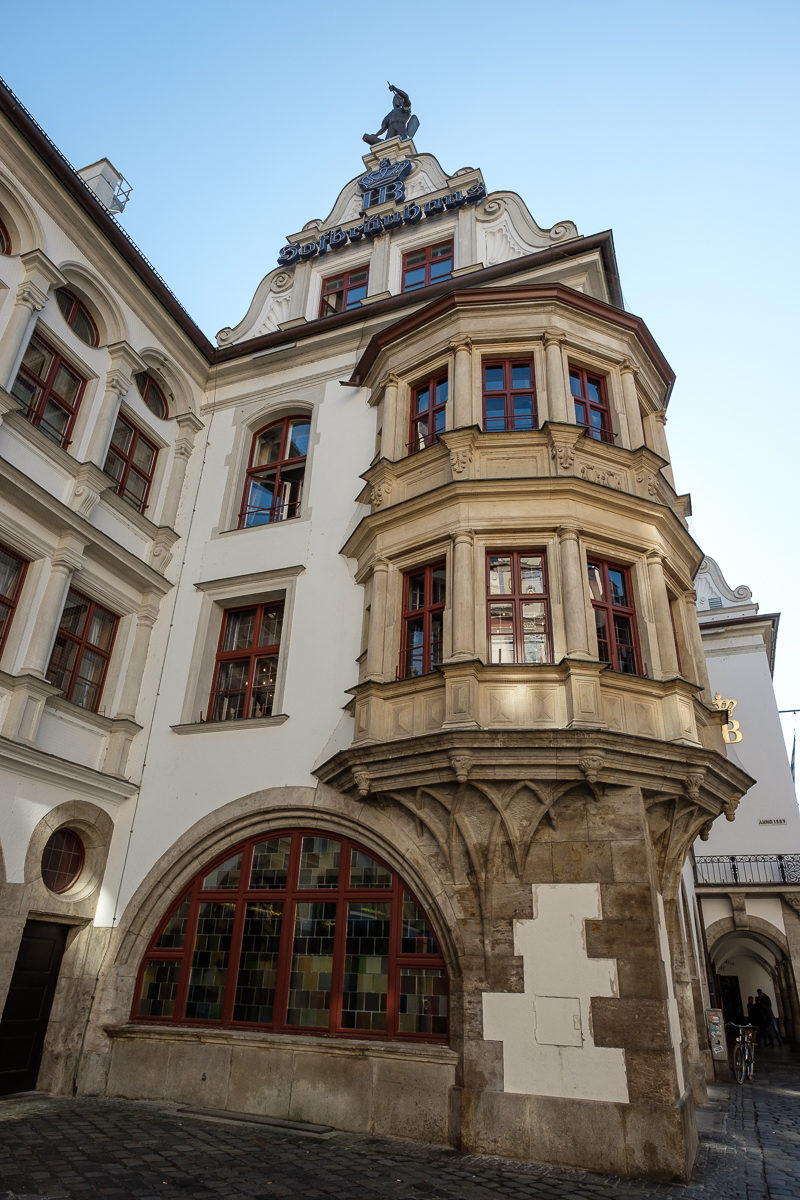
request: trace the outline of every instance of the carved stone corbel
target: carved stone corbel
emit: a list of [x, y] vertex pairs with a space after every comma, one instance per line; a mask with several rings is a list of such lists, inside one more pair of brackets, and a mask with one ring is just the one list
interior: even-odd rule
[[366, 770], [357, 768], [352, 771], [354, 781], [358, 789], [359, 794], [362, 798], [367, 796], [370, 790], [371, 782], [369, 774]]
[[466, 783], [474, 760], [471, 756], [464, 754], [459, 754], [451, 753], [450, 758], [450, 763], [459, 784]]
[[599, 783], [599, 776], [605, 761], [602, 755], [590, 754], [580, 759], [578, 764], [593, 797], [596, 802], [605, 794], [605, 784]]

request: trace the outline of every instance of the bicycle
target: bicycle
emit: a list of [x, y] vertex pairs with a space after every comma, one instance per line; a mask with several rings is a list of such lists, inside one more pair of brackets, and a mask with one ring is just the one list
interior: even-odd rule
[[746, 1078], [749, 1082], [753, 1079], [754, 1059], [754, 1035], [756, 1031], [756, 1027], [750, 1024], [740, 1025], [730, 1021], [726, 1023], [738, 1031], [734, 1048], [733, 1063], [733, 1071], [737, 1084], [742, 1084]]

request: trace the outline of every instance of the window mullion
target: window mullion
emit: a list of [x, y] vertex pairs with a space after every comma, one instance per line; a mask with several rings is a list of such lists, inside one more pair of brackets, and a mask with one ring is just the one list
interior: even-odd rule
[[349, 905], [346, 897], [350, 871], [351, 843], [343, 838], [340, 842], [340, 864], [338, 885], [336, 893], [336, 907], [329, 1015], [329, 1033], [341, 1033], [341, 1016], [343, 1000], [344, 963], [346, 951]]
[[192, 895], [184, 942], [184, 955], [182, 967], [179, 976], [179, 981], [175, 1005], [175, 1021], [185, 1020], [185, 1008], [195, 944], [200, 900], [200, 881], [198, 880], [193, 890]]

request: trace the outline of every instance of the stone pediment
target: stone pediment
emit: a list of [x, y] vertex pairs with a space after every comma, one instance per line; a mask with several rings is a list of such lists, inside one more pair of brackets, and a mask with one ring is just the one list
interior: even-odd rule
[[745, 584], [732, 589], [725, 579], [719, 566], [714, 559], [707, 556], [703, 559], [694, 581], [697, 598], [696, 605], [698, 612], [712, 612], [722, 610], [735, 610], [739, 614], [747, 613], [755, 615], [758, 611], [758, 605], [752, 601], [752, 591]]

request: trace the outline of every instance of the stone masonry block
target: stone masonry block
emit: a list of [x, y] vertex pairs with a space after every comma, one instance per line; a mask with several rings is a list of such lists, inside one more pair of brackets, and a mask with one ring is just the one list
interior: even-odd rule
[[649, 1104], [658, 1103], [669, 1105], [673, 1104], [678, 1096], [673, 1063], [670, 1056], [663, 1052], [658, 1054], [646, 1049], [626, 1050], [626, 1063], [628, 1078], [629, 1095], [631, 1103], [641, 1102]]
[[554, 881], [558, 883], [593, 883], [599, 881], [612, 881], [613, 875], [611, 848], [609, 843], [583, 841], [571, 841], [553, 843], [553, 859]]
[[663, 1002], [638, 998], [614, 998], [594, 996], [591, 1002], [591, 1020], [595, 1045], [629, 1049], [665, 1051], [669, 1049], [670, 1041], [665, 1006]]
[[613, 842], [611, 848], [613, 867], [613, 879], [618, 882], [651, 883], [651, 867], [646, 847], [642, 839], [633, 841]]
[[619, 957], [653, 959], [658, 951], [655, 931], [651, 925], [633, 921], [617, 920], [600, 920], [588, 919], [585, 924], [585, 930], [587, 953], [589, 957], [614, 958]]
[[654, 919], [654, 909], [652, 892], [647, 884], [602, 883], [601, 888], [601, 901], [603, 918], [609, 920], [613, 919], [632, 920], [637, 922], [653, 924]]

